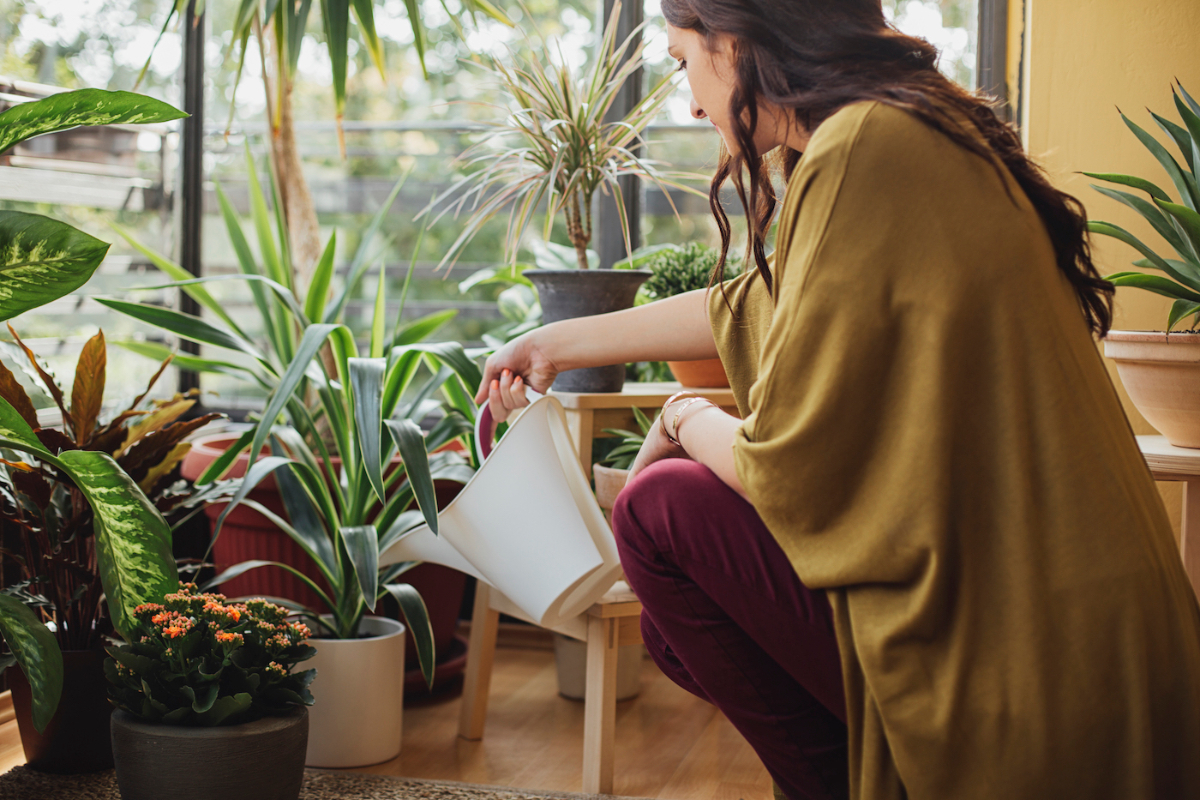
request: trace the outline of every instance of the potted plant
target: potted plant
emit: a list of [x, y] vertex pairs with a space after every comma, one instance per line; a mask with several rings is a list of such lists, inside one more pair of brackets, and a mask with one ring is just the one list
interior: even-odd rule
[[[1134, 190], [1143, 194], [1093, 185], [1097, 191], [1136, 210], [1173, 249], [1177, 258], [1164, 257], [1128, 231], [1110, 222], [1090, 221], [1090, 232], [1111, 236], [1135, 248], [1143, 257], [1132, 265], [1161, 273], [1121, 272], [1106, 277], [1115, 285], [1141, 288], [1174, 299], [1164, 332], [1110, 331], [1105, 339], [1105, 354], [1116, 362], [1120, 378], [1137, 408], [1174, 446], [1200, 448], [1200, 334], [1193, 332], [1200, 316], [1200, 193], [1200, 106], [1180, 84], [1171, 92], [1183, 126], [1152, 113], [1153, 118], [1183, 155], [1184, 164], [1180, 164], [1158, 140], [1122, 114], [1122, 120], [1163, 167], [1179, 195], [1179, 202], [1150, 180], [1121, 174], [1083, 173], [1090, 177]], [[1172, 332], [1176, 325], [1189, 319], [1193, 333]]]
[[[0, 504], [5, 533], [3, 545], [20, 575], [20, 590], [54, 626], [54, 639], [64, 655], [64, 703], [61, 710], [42, 731], [34, 725], [31, 687], [24, 675], [14, 675], [10, 681], [27, 764], [33, 768], [53, 772], [92, 771], [112, 766], [107, 722], [110, 710], [103, 693], [103, 639], [113, 633], [102, 602], [105, 590], [97, 563], [92, 510], [83, 491], [46, 460], [10, 462], [0, 481], [9, 502]], [[9, 369], [0, 362], [0, 395], [20, 416], [41, 442], [60, 456], [69, 452], [106, 454], [143, 493], [158, 513], [176, 518], [222, 492], [222, 486], [200, 494], [172, 473], [191, 447], [184, 439], [220, 415], [211, 414], [180, 421], [195, 402], [193, 395], [148, 402], [144, 401], [171, 360], [164, 361], [144, 391], [125, 409], [101, 420], [101, 405], [107, 376], [104, 333], [96, 333], [82, 349], [69, 399], [10, 325], [9, 329], [27, 362], [26, 372], [55, 399], [62, 417], [61, 428], [41, 428], [29, 397]]]
[[[655, 253], [645, 266], [653, 274], [640, 289], [637, 300], [638, 304], [673, 296], [691, 291], [708, 288], [719, 259], [719, 251], [700, 242], [691, 242], [681, 246], [670, 245]], [[672, 374], [684, 387], [728, 387], [729, 381], [719, 358], [693, 361], [673, 361], [667, 363]], [[727, 263], [724, 276], [727, 281], [741, 273], [739, 264]]]
[[[617, 45], [618, 2], [607, 23], [595, 61], [587, 75], [575, 75], [566, 65], [556, 65], [538, 54], [562, 50], [547, 43], [532, 47], [528, 56], [510, 55], [511, 65], [494, 58], [488, 67], [513, 105], [505, 120], [492, 124], [495, 130], [461, 156], [468, 174], [434, 199], [422, 214], [433, 222], [449, 210], [471, 209], [461, 234], [445, 253], [441, 263], [451, 265], [484, 223], [506, 208], [510, 209], [504, 258], [513, 264], [526, 231], [544, 199], [550, 204], [542, 239], [550, 254], [550, 230], [559, 212], [563, 213], [574, 259], [558, 257], [557, 268], [525, 271], [524, 278], [536, 286], [545, 322], [609, 312], [630, 307], [639, 286], [650, 274], [639, 270], [593, 270], [588, 248], [592, 235], [592, 203], [597, 190], [614, 195], [619, 209], [624, 207], [618, 177], [631, 174], [651, 180], [665, 192], [670, 187], [696, 191], [679, 181], [687, 176], [665, 172], [636, 152], [643, 133], [675, 87], [669, 75], [652, 88], [638, 107], [620, 120], [605, 120], [622, 86], [644, 66], [643, 43], [636, 41], [641, 27]], [[624, 381], [624, 365], [560, 372], [553, 387], [563, 391], [619, 391]], [[628, 222], [622, 218], [623, 233], [629, 250]]]
[[[406, 513], [413, 502], [436, 519], [436, 481], [467, 482], [473, 465], [455, 453], [428, 454], [459, 436], [473, 436], [474, 390], [481, 378], [478, 368], [458, 343], [424, 344], [420, 341], [451, 318], [454, 312], [441, 312], [402, 326], [403, 297], [395, 326], [388, 330], [384, 276], [379, 274], [368, 356], [360, 358], [351, 331], [339, 320], [367, 265], [368, 245], [401, 184], [372, 220], [342, 288], [332, 294], [334, 239], [327, 246], [307, 293], [301, 298], [287, 282], [287, 240], [281, 220], [271, 220], [264, 195], [252, 179], [251, 196], [263, 265], [254, 260], [231, 205], [219, 190], [218, 196], [243, 274], [192, 279], [159, 253], [144, 251], [186, 291], [216, 316], [213, 322], [155, 306], [106, 299], [99, 301], [134, 318], [207, 345], [252, 356], [254, 365], [239, 369], [270, 392], [260, 423], [231, 442], [195, 477], [204, 486], [235, 469], [245, 470], [244, 490], [216, 512], [213, 549], [217, 553], [231, 517], [246, 506], [277, 528], [293, 547], [290, 563], [266, 554], [231, 564], [219, 557], [221, 584], [267, 568], [290, 575], [307, 593], [298, 605], [317, 629], [317, 662], [323, 677], [313, 689], [319, 699], [347, 689], [346, 701], [321, 703], [312, 713], [308, 763], [315, 766], [354, 766], [388, 760], [399, 752], [400, 686], [389, 678], [403, 673], [404, 629], [397, 621], [366, 616], [386, 594], [396, 599], [410, 626], [415, 653], [427, 683], [433, 675], [435, 656], [428, 612], [419, 594], [396, 579], [414, 565], [377, 569], [378, 553], [420, 517], [420, 512]], [[245, 281], [255, 296], [266, 333], [264, 341], [254, 343], [205, 290], [204, 284], [223, 280]], [[277, 508], [257, 501], [252, 494], [270, 477], [279, 488]], [[444, 415], [426, 438], [417, 423], [436, 408]], [[378, 657], [374, 686], [353, 664]], [[349, 648], [354, 654], [341, 671], [324, 661]], [[231, 361], [191, 359], [196, 367], [216, 369]], [[249, 453], [261, 454], [268, 444], [277, 455], [250, 462]], [[449, 597], [455, 620], [462, 595]], [[440, 391], [448, 399], [444, 404], [432, 398]]]
[[308, 688], [316, 670], [292, 671], [316, 652], [306, 642], [310, 632], [304, 624], [288, 621], [285, 609], [260, 599], [230, 604], [222, 594], [199, 594], [194, 584], [185, 584], [158, 603], [147, 603], [136, 608], [134, 637], [127, 644], [109, 649], [104, 665], [109, 695], [118, 709], [112, 716], [112, 738], [118, 787], [124, 800], [147, 800], [221, 797], [225, 800], [296, 800], [301, 788], [308, 731], [308, 708], [314, 701]]
[[[116, 449], [152, 493], [158, 491], [168, 470], [155, 471], [172, 458], [179, 441], [163, 431], [176, 417], [147, 425], [134, 411], [102, 425], [99, 421], [103, 381], [104, 345], [102, 335], [87, 345], [68, 409], [61, 391], [26, 347], [20, 351], [35, 381], [42, 380], [64, 415], [64, 430], [41, 428], [31, 401], [7, 367], [0, 369], [0, 446], [7, 450], [0, 479], [0, 511], [6, 538], [4, 554], [25, 578], [0, 592], [0, 632], [9, 651], [0, 667], [16, 664], [21, 672], [12, 679], [22, 739], [32, 766], [58, 771], [86, 771], [111, 764], [105, 731], [108, 708], [91, 717], [103, 695], [96, 680], [98, 638], [106, 630], [99, 598], [106, 598], [109, 624], [123, 635], [129, 632], [135, 606], [159, 597], [177, 585], [170, 530], [161, 511], [113, 456]], [[0, 298], [0, 319], [6, 320], [65, 295], [85, 284], [106, 255], [109, 245], [55, 219], [12, 211], [0, 211], [0, 250], [6, 290]], [[87, 89], [17, 105], [0, 114], [0, 152], [34, 136], [86, 125], [171, 121], [185, 115], [168, 105], [139, 95]], [[43, 620], [48, 615], [55, 625], [53, 634]], [[172, 489], [165, 488], [158, 498], [165, 502]], [[140, 423], [142, 433], [129, 434]]]
[[639, 428], [638, 432], [619, 429], [602, 429], [606, 433], [617, 438], [617, 443], [602, 460], [593, 466], [593, 472], [597, 502], [611, 520], [611, 511], [620, 492], [624, 487], [628, 477], [629, 470], [654, 422], [635, 406], [632, 411]]

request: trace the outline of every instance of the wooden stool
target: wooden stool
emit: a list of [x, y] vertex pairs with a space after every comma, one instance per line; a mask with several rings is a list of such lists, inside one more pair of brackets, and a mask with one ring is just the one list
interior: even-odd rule
[[[587, 643], [582, 791], [588, 794], [611, 794], [613, 786], [617, 658], [619, 646], [642, 643], [640, 625], [641, 603], [625, 583], [619, 582], [586, 612], [556, 632]], [[476, 587], [458, 735], [469, 740], [480, 740], [483, 735], [500, 612], [520, 618], [525, 616], [500, 593], [481, 582]]]

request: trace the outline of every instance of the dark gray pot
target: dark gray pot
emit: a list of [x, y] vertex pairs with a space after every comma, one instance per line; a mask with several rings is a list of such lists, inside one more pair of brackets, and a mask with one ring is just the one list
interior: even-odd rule
[[[566, 319], [609, 313], [632, 307], [638, 288], [653, 274], [647, 270], [538, 270], [523, 272], [537, 289], [545, 323], [551, 323]], [[623, 388], [625, 369], [624, 364], [564, 371], [558, 375], [552, 387], [555, 391], [572, 392], [618, 392]]]
[[300, 706], [289, 714], [231, 726], [201, 727], [175, 726], [145, 722], [122, 710], [114, 711], [111, 720], [112, 745], [118, 785], [123, 800], [213, 800], [297, 800], [301, 788], [308, 735], [308, 709]]

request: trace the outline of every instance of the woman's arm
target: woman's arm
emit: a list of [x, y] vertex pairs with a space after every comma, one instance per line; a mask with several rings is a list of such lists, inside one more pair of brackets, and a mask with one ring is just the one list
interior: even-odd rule
[[487, 359], [476, 402], [481, 403], [488, 398], [492, 380], [501, 380], [504, 369], [523, 378], [523, 383], [545, 393], [559, 372], [571, 369], [647, 360], [689, 360], [714, 358], [718, 355], [707, 316], [706, 290], [697, 290], [634, 308], [607, 314], [564, 320], [541, 327], [509, 342]]
[[[631, 468], [629, 481], [633, 480], [640, 471], [654, 462], [665, 458], [680, 457], [689, 458], [708, 467], [719, 478], [741, 496], [746, 497], [745, 491], [737, 474], [733, 456], [733, 446], [741, 420], [725, 412], [718, 407], [706, 401], [693, 402], [684, 406], [692, 398], [684, 397], [664, 408], [661, 420], [652, 427]], [[673, 444], [663, 432], [663, 425], [679, 441], [680, 447]]]

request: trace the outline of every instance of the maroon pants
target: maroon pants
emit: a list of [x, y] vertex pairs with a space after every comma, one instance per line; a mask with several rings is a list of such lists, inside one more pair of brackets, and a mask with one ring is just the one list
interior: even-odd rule
[[627, 580], [643, 603], [642, 632], [650, 656], [673, 682], [718, 707], [754, 748], [778, 786], [790, 800], [840, 798], [848, 796], [847, 737], [843, 688], [837, 644], [828, 603], [823, 592], [807, 590], [752, 506], [702, 465], [683, 459], [671, 459], [649, 466], [621, 493], [614, 511], [614, 530]]

